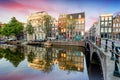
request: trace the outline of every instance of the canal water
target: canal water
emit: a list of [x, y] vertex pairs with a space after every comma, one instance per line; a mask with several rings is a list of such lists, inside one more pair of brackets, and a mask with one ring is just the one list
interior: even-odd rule
[[[5, 45], [0, 45], [0, 80], [90, 80], [89, 78], [88, 69], [87, 71], [86, 61], [84, 53], [85, 53], [85, 49], [82, 47], [62, 46], [63, 47], [56, 46], [52, 47], [46, 46], [47, 47], [35, 46], [19, 46], [9, 45], [3, 44]], [[97, 78], [96, 80], [98, 80]]]

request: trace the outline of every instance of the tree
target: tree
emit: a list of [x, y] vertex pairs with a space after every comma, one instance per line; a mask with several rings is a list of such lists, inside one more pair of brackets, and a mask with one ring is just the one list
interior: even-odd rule
[[10, 25], [6, 24], [5, 25], [4, 27], [1, 31], [2, 35], [4, 35], [8, 37], [12, 34], [12, 28], [8, 26]]
[[19, 36], [23, 31], [23, 24], [17, 20], [16, 19], [14, 16], [12, 19], [11, 17], [11, 21], [7, 24], [5, 26], [5, 28], [4, 26], [2, 33], [3, 31], [3, 35], [7, 36], [14, 35], [16, 38], [17, 39], [21, 36]]
[[59, 29], [61, 35], [66, 35], [66, 31], [68, 26], [68, 18], [65, 17], [61, 20], [63, 21], [59, 20], [62, 22], [58, 23]]
[[28, 34], [32, 35], [34, 33], [34, 29], [31, 24], [30, 22], [27, 26], [27, 30]]

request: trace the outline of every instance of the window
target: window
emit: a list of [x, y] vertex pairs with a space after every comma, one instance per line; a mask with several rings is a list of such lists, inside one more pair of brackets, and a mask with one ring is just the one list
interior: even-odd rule
[[108, 30], [108, 32], [111, 32], [112, 31], [110, 27]]
[[84, 20], [82, 20], [82, 23], [84, 23]]
[[101, 20], [104, 21], [104, 17], [101, 17]]
[[114, 33], [116, 29], [114, 27], [113, 31]]
[[118, 27], [118, 23], [116, 23], [116, 27]]
[[81, 25], [81, 29], [84, 29], [84, 25]]
[[81, 21], [79, 21], [79, 24], [81, 24]]
[[70, 16], [70, 19], [72, 19], [72, 16]]
[[118, 32], [118, 29], [116, 29], [116, 32]]
[[105, 28], [105, 32], [107, 32], [107, 28]]
[[84, 25], [82, 25], [82, 29], [84, 29]]
[[101, 28], [101, 32], [104, 32], [104, 28]]
[[104, 22], [101, 22], [101, 26], [104, 26]]
[[107, 26], [108, 22], [105, 22], [105, 26]]
[[109, 17], [109, 20], [112, 20], [112, 17]]
[[114, 22], [113, 27], [115, 27], [115, 23]]
[[111, 26], [112, 26], [112, 22], [110, 20], [108, 25]]
[[118, 28], [120, 26], [119, 22], [118, 24]]
[[105, 17], [105, 20], [108, 20], [108, 17]]
[[79, 18], [81, 18], [81, 15], [79, 13]]

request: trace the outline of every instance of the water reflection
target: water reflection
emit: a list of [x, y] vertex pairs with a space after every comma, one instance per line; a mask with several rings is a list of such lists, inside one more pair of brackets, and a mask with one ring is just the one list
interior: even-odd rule
[[75, 71], [79, 71], [83, 72], [84, 68], [84, 57], [83, 52], [82, 52], [79, 50], [73, 49], [75, 50], [65, 49], [64, 47], [64, 49], [52, 47], [46, 48], [29, 46], [27, 47], [28, 49], [27, 48], [28, 52], [28, 59], [29, 63], [28, 66], [33, 68], [36, 69], [43, 70], [41, 71], [47, 72], [52, 71], [52, 67], [54, 64], [58, 64], [59, 65], [59, 69], [64, 70]]
[[0, 49], [0, 58], [6, 58], [6, 60], [7, 60], [13, 64], [15, 68], [16, 67], [17, 67], [21, 61], [23, 61], [25, 57], [24, 58], [24, 53], [22, 53], [19, 47], [14, 48], [13, 47], [11, 51], [11, 47], [10, 49], [9, 47], [5, 49], [1, 48]]
[[[84, 49], [80, 47], [56, 47], [47, 47], [31, 46], [14, 46], [2, 45], [4, 46], [0, 46], [0, 73], [0, 80], [19, 80], [19, 78], [22, 80], [59, 80], [89, 80], [87, 72], [85, 60], [84, 55]], [[10, 65], [11, 63], [15, 66], [14, 67]], [[1, 65], [1, 64], [5, 64], [3, 65]]]

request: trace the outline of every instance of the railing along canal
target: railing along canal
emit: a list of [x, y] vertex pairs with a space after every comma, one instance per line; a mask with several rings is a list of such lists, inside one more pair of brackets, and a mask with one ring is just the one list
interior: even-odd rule
[[[105, 46], [105, 52], [108, 52], [109, 49], [111, 53], [111, 60], [114, 60], [115, 64], [115, 67], [113, 75], [119, 77], [120, 77], [120, 71], [119, 64], [120, 50], [120, 46], [116, 45], [115, 46], [115, 41], [114, 40], [104, 39], [105, 41], [105, 45], [103, 44], [101, 44]], [[102, 43], [102, 42], [101, 41], [101, 43]]]
[[120, 67], [118, 66], [120, 66], [119, 62], [120, 52], [120, 46], [115, 45], [115, 41], [114, 40], [104, 39], [99, 38], [99, 39], [94, 40], [90, 40], [91, 42], [96, 43], [97, 46], [101, 48], [104, 48], [104, 52], [106, 52], [110, 51], [111, 53], [111, 60], [114, 60], [115, 65], [115, 69], [114, 70], [113, 75], [117, 77], [120, 77]]

